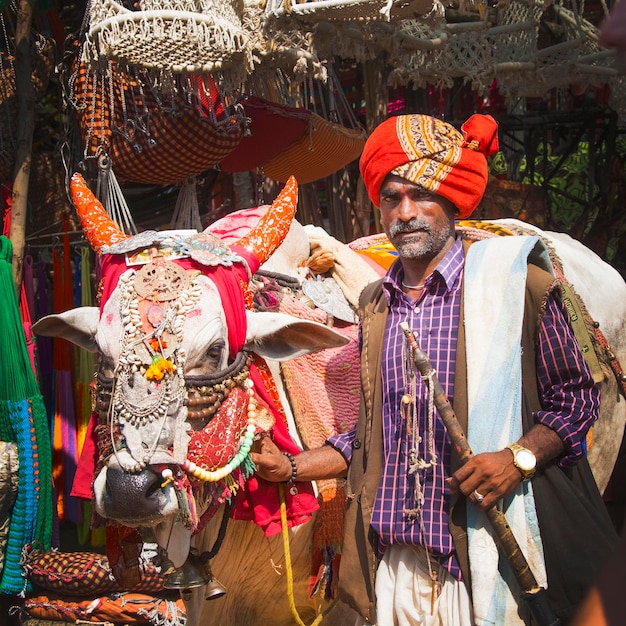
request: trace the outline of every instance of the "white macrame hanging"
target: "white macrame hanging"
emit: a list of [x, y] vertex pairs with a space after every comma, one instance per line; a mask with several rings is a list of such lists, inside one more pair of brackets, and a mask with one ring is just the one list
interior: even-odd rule
[[131, 235], [136, 235], [138, 231], [119, 184], [113, 171], [110, 158], [106, 156], [101, 156], [98, 162], [98, 176], [96, 192], [95, 196], [99, 199], [107, 213], [124, 233]]
[[196, 177], [189, 177], [183, 182], [179, 193], [177, 199], [171, 223], [171, 228], [179, 230], [188, 229], [192, 229], [198, 232], [203, 231], [199, 210], [196, 185]]
[[359, 22], [382, 21], [386, 22], [427, 16], [433, 9], [435, 0], [315, 0], [298, 4], [295, 0], [268, 0], [266, 6], [266, 15], [280, 18], [291, 16], [314, 22], [327, 21], [352, 21]]
[[251, 64], [248, 36], [242, 27], [237, 0], [139, 0], [135, 6], [137, 10], [129, 10], [119, 2], [112, 0], [90, 0], [88, 10], [89, 23], [83, 55], [83, 61], [94, 66], [104, 61], [113, 60], [129, 65], [179, 74], [192, 73], [207, 73], [223, 71], [242, 71], [244, 76]]

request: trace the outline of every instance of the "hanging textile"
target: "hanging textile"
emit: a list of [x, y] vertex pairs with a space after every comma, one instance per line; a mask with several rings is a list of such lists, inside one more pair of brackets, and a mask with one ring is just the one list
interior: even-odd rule
[[209, 0], [140, 0], [134, 5], [137, 10], [129, 10], [115, 0], [90, 0], [87, 13], [89, 24], [83, 55], [85, 60], [95, 66], [104, 61], [115, 59], [129, 65], [174, 73], [207, 73], [225, 70], [233, 74], [233, 81], [241, 80], [252, 66], [248, 37], [242, 28], [241, 15], [243, 4], [235, 0], [223, 0], [216, 2]]
[[389, 22], [415, 18], [420, 16], [425, 17], [432, 11], [434, 2], [430, 0], [315, 0], [304, 3], [297, 3], [290, 0], [268, 0], [266, 7], [266, 13], [280, 18], [296, 16], [304, 21], [314, 22], [329, 21], [352, 21], [359, 22], [380, 21]]
[[221, 170], [232, 173], [252, 171], [267, 162], [305, 134], [309, 130], [311, 114], [307, 109], [302, 108], [290, 107], [255, 96], [250, 95], [243, 98], [240, 103], [248, 120], [246, 133], [237, 147], [223, 159], [220, 165]]
[[80, 43], [67, 44], [61, 79], [67, 92], [69, 110], [74, 112], [84, 146], [84, 158], [87, 163], [104, 155], [110, 158], [117, 177], [121, 184], [128, 182], [160, 185], [173, 184], [217, 166], [239, 143], [244, 131], [243, 112], [234, 106], [226, 107], [225, 101], [235, 102], [222, 83], [210, 76], [186, 75], [164, 82], [158, 76], [146, 70], [110, 61], [95, 70], [80, 61]]
[[325, 119], [315, 113], [311, 113], [312, 118], [310, 124], [309, 132], [264, 165], [264, 171], [267, 176], [281, 182], [288, 180], [289, 176], [294, 175], [300, 185], [315, 181], [330, 175], [345, 166], [359, 157], [365, 143], [366, 135], [363, 129], [350, 129]]
[[[77, 400], [77, 446], [79, 453], [82, 449], [92, 408], [92, 385], [96, 371], [96, 354], [80, 348], [77, 352], [77, 374], [76, 378]], [[93, 292], [91, 276], [91, 250], [87, 247], [81, 247], [77, 260], [78, 270], [75, 275], [79, 278], [79, 300], [76, 306], [97, 306]]]
[[[80, 503], [69, 495], [78, 460], [77, 433], [73, 393], [73, 346], [66, 340], [55, 337], [53, 352], [53, 389], [54, 405], [52, 410], [53, 476], [57, 497], [57, 513], [59, 521], [68, 521], [79, 523], [81, 519]], [[71, 256], [69, 240], [67, 233], [67, 221], [64, 220], [63, 250], [62, 255], [59, 248], [53, 249], [53, 284], [54, 312], [59, 313], [73, 308]]]
[[[309, 115], [308, 124], [303, 134], [263, 163], [263, 172], [267, 176], [281, 182], [286, 181], [293, 174], [300, 184], [306, 184], [326, 177], [343, 168], [360, 156], [367, 136], [365, 130], [359, 123], [351, 106], [347, 100], [342, 87], [334, 71], [332, 63], [328, 62], [325, 64], [326, 80], [308, 78], [299, 82], [292, 81], [287, 85], [282, 78], [275, 76], [272, 80], [267, 76], [266, 91], [275, 93], [282, 101], [283, 106], [288, 99], [293, 107], [286, 109], [291, 113], [299, 109]], [[281, 121], [274, 123], [280, 129]]]
[[[39, 336], [36, 341], [39, 378], [39, 383], [49, 415], [54, 404], [52, 389], [53, 373], [53, 352], [54, 340], [50, 337]], [[52, 312], [49, 294], [51, 290], [50, 276], [51, 278], [50, 264], [40, 256], [36, 266], [36, 301], [37, 319], [41, 318]]]
[[31, 366], [14, 285], [12, 267], [12, 246], [8, 237], [2, 236], [0, 240], [0, 284], [3, 305], [0, 309], [0, 349], [3, 370], [0, 379], [0, 440], [17, 444], [19, 464], [18, 475], [18, 491], [12, 513], [5, 555], [5, 564], [0, 582], [0, 593], [15, 594], [30, 588], [29, 582], [21, 577], [20, 556], [24, 545], [36, 540], [46, 547], [50, 546], [52, 526], [51, 475], [51, 448], [44, 402]]
[[[76, 362], [76, 422], [77, 429], [76, 442], [77, 459], [79, 458], [83, 448], [93, 407], [92, 402], [92, 391], [97, 366], [95, 353], [82, 349], [75, 348]], [[96, 306], [96, 301], [92, 287], [91, 266], [92, 251], [86, 246], [80, 248], [76, 261], [77, 269], [75, 273], [75, 306]], [[82, 519], [77, 528], [78, 540], [81, 546], [89, 542], [92, 546], [104, 546], [104, 528], [90, 528], [92, 516], [92, 502], [79, 500], [79, 505], [82, 510]]]

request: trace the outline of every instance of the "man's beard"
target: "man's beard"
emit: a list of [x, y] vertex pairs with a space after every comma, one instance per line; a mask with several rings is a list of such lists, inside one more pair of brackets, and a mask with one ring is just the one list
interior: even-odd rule
[[[391, 242], [396, 248], [400, 256], [406, 258], [412, 258], [433, 257], [441, 251], [449, 239], [450, 234], [447, 228], [439, 228], [439, 224], [435, 223], [434, 228], [432, 223], [421, 218], [414, 218], [405, 222], [400, 221], [396, 222], [389, 227], [389, 238]], [[422, 233], [419, 239], [409, 239], [398, 236], [404, 233], [411, 233], [417, 231]]]

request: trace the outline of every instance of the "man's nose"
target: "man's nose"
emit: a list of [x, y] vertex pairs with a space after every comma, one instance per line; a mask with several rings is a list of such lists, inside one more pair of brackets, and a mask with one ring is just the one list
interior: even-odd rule
[[407, 195], [403, 195], [401, 200], [398, 205], [398, 217], [403, 221], [408, 221], [411, 219], [420, 215], [420, 207], [418, 202], [416, 202]]

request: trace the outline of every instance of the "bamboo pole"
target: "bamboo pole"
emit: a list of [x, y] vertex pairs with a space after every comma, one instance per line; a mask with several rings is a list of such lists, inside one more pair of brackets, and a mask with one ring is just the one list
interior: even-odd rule
[[34, 128], [34, 89], [32, 83], [32, 71], [30, 50], [31, 46], [30, 31], [35, 0], [19, 0], [15, 38], [15, 70], [16, 98], [18, 113], [16, 154], [13, 180], [10, 237], [13, 248], [12, 266], [15, 285], [18, 292], [22, 282], [29, 180], [32, 161], [32, 144]]

